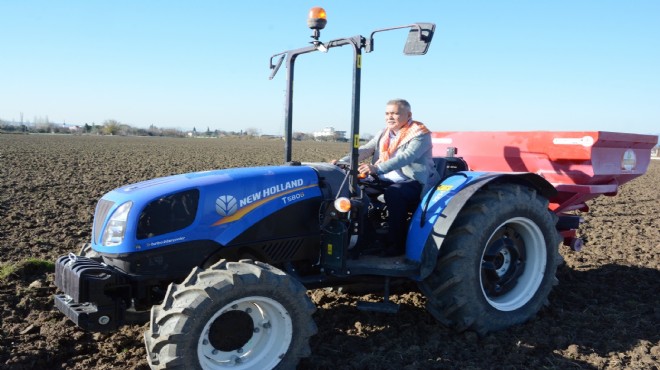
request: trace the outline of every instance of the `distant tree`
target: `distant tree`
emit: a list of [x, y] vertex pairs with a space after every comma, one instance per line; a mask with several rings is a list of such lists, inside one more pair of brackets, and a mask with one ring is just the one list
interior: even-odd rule
[[162, 130], [162, 134], [163, 136], [172, 137], [184, 137], [184, 133], [182, 131], [175, 129], [164, 129]]
[[35, 116], [33, 121], [35, 125], [35, 128], [36, 132], [41, 133], [46, 133], [50, 132], [50, 123], [47, 116], [44, 118]]
[[259, 129], [252, 127], [245, 129], [245, 134], [250, 137], [254, 137], [259, 136], [260, 133]]
[[0, 131], [8, 131], [6, 132], [14, 131], [14, 126], [9, 123], [8, 121], [4, 121], [0, 119]]
[[345, 136], [345, 132], [343, 131], [335, 131], [332, 138], [334, 141], [338, 141], [343, 142], [347, 141], [346, 137]]
[[102, 134], [103, 132], [103, 127], [95, 124], [95, 122], [92, 123], [91, 133], [97, 135]]
[[125, 124], [120, 124], [119, 134], [124, 136], [135, 135], [137, 134], [137, 129], [129, 125]]
[[301, 132], [293, 132], [292, 135], [292, 139], [298, 141], [311, 140], [315, 139], [314, 138], [313, 134]]
[[110, 119], [112, 120], [108, 120], [104, 121], [103, 126], [103, 133], [107, 135], [115, 135], [119, 133], [121, 128], [121, 123], [115, 120]]
[[85, 123], [84, 128], [84, 132], [86, 133], [90, 133], [92, 128], [88, 123]]
[[148, 136], [160, 136], [161, 134], [160, 129], [153, 124], [152, 123], [149, 127], [148, 132]]

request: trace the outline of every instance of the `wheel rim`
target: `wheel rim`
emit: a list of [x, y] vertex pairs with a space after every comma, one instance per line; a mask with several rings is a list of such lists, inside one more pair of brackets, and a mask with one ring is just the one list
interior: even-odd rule
[[204, 327], [198, 343], [198, 358], [203, 369], [217, 369], [221, 368], [244, 369], [252, 368], [269, 369], [275, 367], [286, 353], [292, 340], [292, 321], [286, 309], [278, 302], [270, 298], [253, 296], [236, 300], [226, 305], [219, 310], [209, 319]]
[[480, 279], [480, 283], [483, 295], [491, 306], [501, 311], [513, 311], [523, 306], [533, 298], [542, 282], [544, 277], [547, 259], [544, 235], [536, 223], [526, 218], [519, 217], [510, 219], [500, 225], [490, 237], [482, 254]]

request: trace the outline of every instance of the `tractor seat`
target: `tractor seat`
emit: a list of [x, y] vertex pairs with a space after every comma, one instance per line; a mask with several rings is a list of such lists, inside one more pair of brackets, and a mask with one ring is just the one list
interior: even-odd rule
[[435, 163], [436, 170], [439, 176], [439, 181], [442, 181], [454, 173], [462, 171], [465, 171], [469, 169], [467, 163], [463, 158], [459, 157], [434, 157], [433, 159]]

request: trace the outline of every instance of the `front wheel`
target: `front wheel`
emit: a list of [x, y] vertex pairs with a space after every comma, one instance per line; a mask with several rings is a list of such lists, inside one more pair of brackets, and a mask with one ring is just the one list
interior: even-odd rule
[[441, 249], [435, 269], [419, 286], [428, 298], [427, 309], [439, 321], [459, 331], [473, 330], [481, 334], [502, 329], [527, 321], [540, 310], [557, 281], [555, 274], [557, 269], [559, 236], [555, 228], [556, 216], [547, 209], [547, 200], [528, 187], [510, 184], [495, 184], [486, 186], [475, 194], [460, 212], [449, 231]]
[[317, 330], [312, 318], [315, 308], [302, 285], [287, 274], [269, 265], [248, 260], [229, 262], [223, 260], [206, 269], [195, 269], [183, 283], [171, 285], [162, 304], [152, 308], [150, 327], [145, 334], [145, 341], [149, 363], [152, 369], [169, 369], [173, 368], [190, 369], [251, 369], [294, 368], [301, 357], [310, 356], [309, 339]]

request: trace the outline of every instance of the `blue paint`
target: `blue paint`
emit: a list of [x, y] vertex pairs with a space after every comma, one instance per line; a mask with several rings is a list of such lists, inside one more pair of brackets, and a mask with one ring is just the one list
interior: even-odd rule
[[[128, 185], [115, 189], [104, 195], [101, 199], [114, 202], [105, 220], [100, 225], [101, 230], [92, 233], [99, 236], [97, 240], [92, 241], [92, 248], [98, 252], [116, 254], [148, 250], [177, 243], [204, 240], [212, 240], [225, 245], [250, 227], [264, 218], [292, 204], [312, 198], [321, 196], [316, 171], [306, 166], [270, 166], [262, 167], [225, 169], [169, 176]], [[147, 205], [157, 199], [191, 189], [199, 189], [199, 203], [195, 219], [191, 225], [179, 230], [150, 238], [138, 240], [136, 236], [139, 215]], [[126, 231], [122, 244], [110, 247], [101, 245], [101, 237], [113, 212], [124, 203], [129, 201], [133, 203], [126, 224]], [[220, 196], [222, 200], [233, 199], [236, 207], [228, 210], [227, 204], [220, 201], [220, 206], [215, 205]]]
[[[463, 171], [447, 178], [439, 185], [435, 189], [431, 189], [424, 197], [419, 206], [414, 214], [410, 223], [406, 245], [406, 257], [411, 260], [417, 262], [421, 262], [423, 248], [427, 240], [431, 233], [436, 222], [442, 222], [443, 213], [454, 197], [466, 187], [489, 173], [483, 172]], [[421, 224], [422, 212], [427, 202], [429, 201], [424, 220]], [[427, 198], [431, 197], [430, 202]]]

